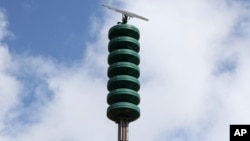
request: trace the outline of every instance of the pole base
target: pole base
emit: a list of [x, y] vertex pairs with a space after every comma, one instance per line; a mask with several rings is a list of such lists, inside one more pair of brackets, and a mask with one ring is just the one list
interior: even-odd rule
[[128, 126], [129, 122], [125, 120], [120, 120], [120, 122], [118, 124], [118, 141], [128, 141]]

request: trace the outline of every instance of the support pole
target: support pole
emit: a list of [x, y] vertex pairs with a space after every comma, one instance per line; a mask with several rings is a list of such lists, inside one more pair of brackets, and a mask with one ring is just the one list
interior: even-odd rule
[[128, 141], [128, 122], [125, 120], [120, 120], [120, 122], [118, 124], [118, 141]]

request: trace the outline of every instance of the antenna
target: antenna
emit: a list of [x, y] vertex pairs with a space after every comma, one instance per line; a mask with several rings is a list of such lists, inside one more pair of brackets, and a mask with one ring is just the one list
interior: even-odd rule
[[122, 23], [127, 23], [128, 19], [131, 18], [135, 18], [133, 17], [143, 20], [148, 21], [148, 19], [146, 18], [131, 12], [130, 12], [116, 8], [106, 5], [102, 4], [102, 6], [115, 11], [122, 14]]

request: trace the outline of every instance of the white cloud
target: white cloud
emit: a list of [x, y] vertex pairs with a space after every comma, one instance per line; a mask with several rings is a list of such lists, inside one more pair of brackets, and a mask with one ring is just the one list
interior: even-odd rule
[[[249, 101], [250, 83], [249, 44], [249, 10], [238, 2], [194, 0], [159, 1], [146, 2], [142, 0], [133, 1], [129, 0], [123, 3], [124, 7], [150, 19], [149, 23], [134, 19], [128, 22], [135, 25], [141, 30], [141, 65], [141, 105], [141, 118], [130, 125], [130, 140], [143, 140], [147, 141], [160, 140], [185, 141], [212, 140], [217, 141], [228, 140], [229, 124], [249, 124]], [[1, 42], [0, 51], [0, 94], [1, 98], [0, 103], [0, 140], [7, 141], [29, 141], [33, 140], [40, 141], [44, 140], [63, 141], [98, 140], [116, 140], [116, 124], [106, 119], [106, 98], [107, 92], [106, 87], [107, 79], [106, 75], [107, 63], [106, 64], [108, 38], [107, 37], [108, 29], [120, 19], [120, 14], [107, 18], [102, 22], [93, 20], [92, 35], [97, 35], [95, 42], [86, 43], [87, 47], [84, 58], [70, 65], [66, 65], [53, 59], [35, 56], [20, 56], [9, 53], [8, 47]], [[0, 23], [5, 23], [0, 25], [0, 42], [7, 34], [7, 21], [4, 13], [0, 11]], [[107, 11], [105, 15], [109, 15], [113, 12]], [[25, 105], [25, 101], [31, 104], [29, 106]], [[16, 130], [11, 130], [14, 124]], [[31, 100], [25, 98], [33, 96]], [[100, 30], [96, 30], [97, 26]]]
[[[237, 24], [250, 21], [240, 21], [240, 18], [248, 16], [243, 7], [239, 7], [237, 3], [230, 5], [224, 1], [180, 1], [161, 1], [145, 3], [145, 1], [129, 2], [127, 7], [132, 7], [131, 11], [139, 11], [143, 16], [148, 17], [150, 21], [147, 23], [135, 20], [130, 22], [139, 26], [142, 33], [141, 46], [142, 62], [141, 68], [142, 72], [142, 79], [150, 79], [143, 83], [141, 92], [142, 100], [142, 116], [135, 128], [134, 138], [138, 140], [214, 140], [228, 140], [228, 130], [229, 124], [236, 123], [246, 124], [250, 122], [247, 118], [250, 114], [245, 107], [249, 106], [248, 101], [249, 88], [247, 86], [250, 80], [247, 73], [249, 69], [248, 57], [249, 43], [248, 39], [249, 35], [248, 31], [243, 29], [244, 34], [240, 37], [231, 34]], [[230, 61], [236, 62], [235, 67], [235, 72], [221, 72], [218, 76], [213, 73], [220, 67], [217, 62]], [[177, 136], [173, 136], [174, 132], [179, 132]], [[205, 128], [208, 132], [202, 132]], [[143, 134], [143, 136], [138, 136], [138, 134]]]
[[17, 95], [21, 87], [20, 83], [12, 76], [9, 74], [8, 73], [9, 65], [7, 65], [11, 63], [11, 58], [8, 53], [8, 49], [5, 47], [0, 45], [0, 54], [1, 58], [0, 63], [0, 98], [1, 96], [0, 103], [0, 130], [2, 130], [3, 126], [4, 126], [2, 122], [3, 122], [5, 114], [9, 111], [7, 110], [12, 107], [17, 101]]
[[17, 95], [21, 88], [21, 84], [9, 73], [9, 70], [14, 69], [14, 65], [15, 66], [12, 61], [12, 58], [9, 53], [8, 48], [6, 44], [2, 43], [2, 41], [8, 34], [9, 33], [6, 28], [7, 28], [8, 23], [6, 20], [5, 13], [4, 15], [3, 10], [0, 10], [0, 98], [1, 96], [0, 103], [0, 130], [3, 130], [4, 126], [5, 115], [6, 115], [9, 109], [17, 103]]

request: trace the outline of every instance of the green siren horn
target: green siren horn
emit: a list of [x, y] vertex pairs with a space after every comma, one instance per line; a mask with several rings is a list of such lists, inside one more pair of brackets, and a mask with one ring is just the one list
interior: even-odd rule
[[118, 124], [118, 141], [128, 141], [128, 123], [137, 120], [140, 116], [140, 110], [138, 106], [140, 102], [140, 96], [138, 92], [140, 88], [140, 83], [138, 79], [140, 75], [140, 70], [138, 66], [140, 62], [139, 52], [140, 50], [139, 37], [140, 39], [140, 33], [137, 27], [127, 24], [128, 19], [134, 17], [143, 20], [148, 21], [148, 19], [146, 18], [130, 12], [116, 8], [106, 5], [101, 5], [107, 8], [115, 11], [122, 14], [122, 22], [118, 22], [118, 24], [110, 28], [108, 35], [109, 40], [108, 49], [109, 53], [108, 60], [109, 67], [107, 71], [107, 75], [109, 78], [107, 85], [107, 88], [109, 92], [107, 98], [107, 102], [109, 106], [107, 110], [107, 117]]

